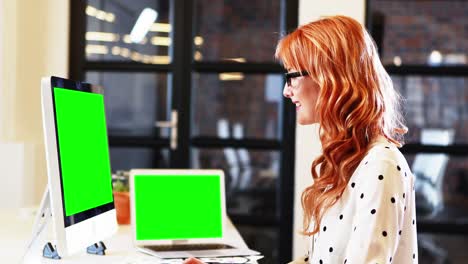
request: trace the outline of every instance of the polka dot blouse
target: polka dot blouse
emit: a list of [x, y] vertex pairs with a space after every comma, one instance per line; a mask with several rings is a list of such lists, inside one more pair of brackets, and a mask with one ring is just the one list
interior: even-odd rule
[[341, 263], [351, 264], [374, 263], [418, 263], [416, 222], [414, 188], [414, 178], [404, 157], [395, 145], [388, 141], [383, 137], [379, 137], [354, 172], [342, 196], [336, 204], [325, 213], [320, 228], [320, 232], [310, 237], [310, 245], [308, 254], [292, 263], [314, 263], [318, 264]]

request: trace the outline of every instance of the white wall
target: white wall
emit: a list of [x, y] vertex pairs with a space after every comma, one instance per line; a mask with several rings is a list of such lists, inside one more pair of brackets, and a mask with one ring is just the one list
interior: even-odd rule
[[43, 140], [40, 101], [40, 80], [42, 76], [54, 75], [67, 77], [68, 71], [69, 11], [69, 0], [43, 0], [39, 1], [21, 0], [3, 0], [1, 3], [0, 46], [2, 58], [0, 77], [0, 182], [2, 182], [2, 191], [0, 191], [0, 207], [18, 207], [29, 206], [38, 204], [47, 181]]
[[[296, 129], [295, 174], [294, 220], [293, 233], [293, 258], [295, 259], [307, 253], [308, 243], [308, 239], [298, 234], [302, 227], [302, 218], [301, 195], [304, 188], [312, 183], [312, 177], [310, 171], [312, 161], [321, 153], [321, 145], [318, 136], [318, 124], [307, 126], [303, 126], [297, 125]], [[346, 1], [332, 0], [325, 1], [311, 0], [299, 0], [299, 24], [301, 25], [317, 19], [322, 16], [333, 15], [347, 15], [363, 23], [365, 18], [365, 0], [350, 0]]]
[[[0, 0], [0, 16], [1, 14], [0, 21], [0, 61], [2, 62], [4, 61], [3, 52], [3, 46], [4, 46], [3, 42], [4, 36], [3, 38], [4, 32], [4, 5], [3, 0]], [[3, 99], [3, 63], [0, 63], [0, 101], [2, 97]], [[3, 110], [0, 104], [0, 140], [2, 137], [1, 132], [2, 134], [3, 129], [2, 129], [4, 125], [2, 121], [3, 114]]]

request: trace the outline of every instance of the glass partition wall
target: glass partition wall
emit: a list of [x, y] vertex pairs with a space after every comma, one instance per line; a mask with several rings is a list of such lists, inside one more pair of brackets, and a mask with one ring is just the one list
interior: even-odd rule
[[[249, 246], [262, 252], [266, 257], [259, 263], [284, 263], [292, 259], [292, 220], [294, 173], [295, 109], [282, 96], [284, 70], [274, 59], [275, 46], [281, 35], [297, 26], [298, 0], [257, 0], [248, 2], [224, 0], [219, 1], [197, 0], [78, 0], [71, 3], [70, 77], [101, 86], [105, 92], [112, 171], [127, 170], [138, 167], [153, 168], [222, 168], [226, 175], [227, 204], [228, 214]], [[146, 34], [140, 37], [134, 32], [137, 20], [146, 8], [150, 8], [154, 19], [150, 23]]]

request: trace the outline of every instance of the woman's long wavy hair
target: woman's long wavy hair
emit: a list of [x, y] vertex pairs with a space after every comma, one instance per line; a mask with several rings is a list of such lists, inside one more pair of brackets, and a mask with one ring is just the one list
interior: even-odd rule
[[[318, 114], [320, 126], [320, 140], [324, 151], [312, 162], [311, 171], [314, 183], [302, 192], [302, 206], [304, 211], [303, 228], [302, 233], [307, 236], [319, 232], [320, 224], [324, 212], [336, 203], [343, 193], [352, 174], [369, 149], [371, 144], [381, 134], [400, 148], [403, 144], [403, 136], [407, 131], [400, 109], [401, 96], [394, 90], [392, 81], [382, 65], [373, 41], [363, 26], [353, 19], [345, 16], [332, 16], [299, 27], [279, 41], [276, 50], [275, 57], [281, 61], [285, 67], [300, 71], [305, 70], [318, 85], [320, 90], [315, 110]], [[313, 228], [309, 227], [313, 220]]]

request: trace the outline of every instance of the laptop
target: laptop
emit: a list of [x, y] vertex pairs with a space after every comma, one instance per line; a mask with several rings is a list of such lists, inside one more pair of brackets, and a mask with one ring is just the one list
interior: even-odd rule
[[181, 170], [135, 169], [130, 171], [131, 223], [134, 243], [139, 251], [164, 259], [176, 258], [199, 257], [253, 256], [261, 253], [245, 248], [240, 248], [227, 241], [226, 234], [226, 225], [227, 221], [225, 201], [224, 174], [222, 170], [195, 170], [187, 169]]

